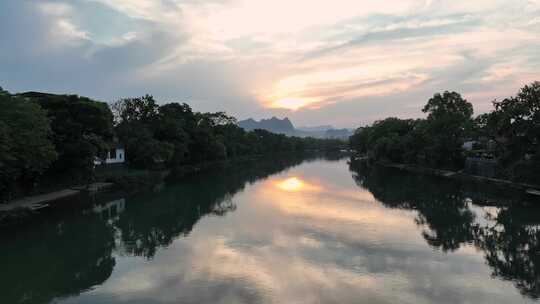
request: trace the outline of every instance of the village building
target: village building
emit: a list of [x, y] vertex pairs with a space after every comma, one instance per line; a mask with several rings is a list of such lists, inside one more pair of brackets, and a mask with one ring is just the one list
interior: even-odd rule
[[104, 159], [97, 157], [94, 161], [95, 166], [99, 165], [104, 165], [121, 164], [125, 163], [125, 148], [121, 145], [119, 143], [115, 143], [111, 149], [110, 149], [106, 152], [106, 156]]

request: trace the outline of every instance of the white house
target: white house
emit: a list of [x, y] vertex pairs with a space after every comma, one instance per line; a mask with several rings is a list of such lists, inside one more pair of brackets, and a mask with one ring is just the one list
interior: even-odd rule
[[120, 164], [125, 162], [125, 150], [122, 146], [117, 146], [107, 151], [107, 155], [105, 159], [96, 158], [94, 161], [95, 166], [96, 165], [103, 165], [116, 164]]

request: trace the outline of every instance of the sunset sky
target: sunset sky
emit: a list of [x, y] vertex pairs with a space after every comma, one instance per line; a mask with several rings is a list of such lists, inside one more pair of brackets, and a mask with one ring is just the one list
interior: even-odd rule
[[469, 0], [465, 1], [409, 0], [385, 1], [341, 0], [83, 0], [0, 0], [0, 86], [12, 92], [32, 90], [78, 94], [110, 102], [122, 97], [133, 97], [147, 93], [154, 95], [160, 102], [185, 101], [200, 111], [226, 111], [240, 119], [288, 116], [297, 126], [332, 125], [339, 127], [351, 127], [389, 116], [418, 117], [422, 106], [433, 93], [446, 90], [456, 90], [474, 104], [476, 113], [489, 110], [493, 99], [514, 95], [523, 84], [540, 79], [540, 0]]

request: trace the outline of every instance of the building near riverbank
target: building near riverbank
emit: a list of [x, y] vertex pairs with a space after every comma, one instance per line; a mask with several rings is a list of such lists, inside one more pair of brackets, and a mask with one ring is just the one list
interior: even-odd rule
[[125, 149], [121, 144], [117, 143], [109, 150], [108, 150], [105, 158], [100, 158], [96, 157], [94, 161], [95, 166], [96, 165], [104, 165], [121, 164], [125, 163]]

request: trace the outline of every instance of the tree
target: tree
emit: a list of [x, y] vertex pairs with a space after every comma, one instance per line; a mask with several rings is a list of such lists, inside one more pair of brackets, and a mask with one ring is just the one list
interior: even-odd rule
[[191, 135], [197, 126], [196, 116], [188, 104], [171, 103], [159, 106], [151, 95], [146, 95], [138, 98], [125, 98], [114, 103], [113, 107], [116, 123], [116, 131], [121, 140], [126, 146], [127, 157], [130, 163], [135, 166], [148, 168], [163, 163], [179, 166], [184, 163], [189, 152], [188, 147], [192, 140]]
[[419, 163], [431, 166], [458, 167], [462, 165], [463, 161], [462, 147], [464, 140], [471, 132], [472, 122], [471, 118], [473, 111], [472, 105], [455, 92], [445, 92], [441, 94], [435, 94], [428, 102], [422, 111], [429, 114], [426, 120], [401, 119], [392, 117], [377, 121], [370, 126], [357, 129], [349, 141], [352, 148], [377, 160], [384, 160], [401, 163]]
[[400, 162], [411, 161], [410, 151], [417, 148], [409, 144], [409, 141], [413, 139], [408, 135], [416, 129], [418, 122], [410, 119], [404, 120], [392, 117], [383, 120], [377, 121], [372, 125], [357, 130], [350, 140], [352, 147], [362, 153], [366, 153], [375, 159], [384, 160], [389, 160], [395, 162]]
[[152, 95], [146, 95], [141, 97], [135, 98], [127, 98], [119, 100], [114, 103], [112, 107], [115, 121], [118, 124], [125, 122], [126, 123], [136, 121], [145, 123], [149, 123], [156, 119], [158, 114], [158, 106]]
[[124, 138], [124, 142], [129, 159], [131, 164], [137, 167], [144, 168], [150, 168], [158, 164], [169, 162], [173, 155], [174, 151], [174, 145], [171, 143], [155, 139], [150, 129], [140, 125], [133, 125], [137, 126], [134, 132], [130, 133], [130, 135]]
[[195, 127], [195, 116], [188, 104], [170, 103], [159, 107], [159, 114], [155, 124], [155, 136], [157, 140], [168, 142], [173, 145], [173, 152], [169, 162], [174, 166], [179, 166], [185, 163], [189, 152], [188, 147], [191, 140], [190, 137], [191, 130]]
[[515, 97], [507, 98], [499, 102], [495, 100], [493, 103], [495, 110], [477, 118], [477, 124], [484, 134], [488, 136], [498, 144], [499, 159], [503, 167], [507, 169], [507, 175], [512, 178], [532, 182], [540, 182], [537, 172], [540, 168], [540, 82], [534, 82], [534, 83], [524, 86]]
[[[54, 147], [50, 139], [51, 131], [45, 111], [35, 104], [18, 97], [12, 96], [8, 93], [0, 89], [0, 133], [0, 193], [7, 194], [13, 191], [13, 187], [15, 182], [22, 180], [33, 182], [46, 170], [57, 157]], [[0, 197], [1, 200], [7, 197]]]
[[247, 132], [238, 126], [236, 118], [228, 115], [224, 112], [206, 113], [194, 112], [187, 104], [173, 103], [158, 106], [152, 96], [147, 95], [139, 98], [128, 98], [117, 101], [113, 106], [116, 125], [116, 131], [122, 142], [126, 144], [128, 161], [133, 164], [143, 167], [150, 167], [156, 164], [156, 160], [166, 163], [170, 167], [176, 168], [185, 165], [224, 160], [236, 157], [258, 154], [299, 151], [307, 149], [327, 149], [343, 146], [342, 142], [334, 140], [319, 140], [310, 138], [304, 139], [291, 137], [262, 130]]
[[[150, 167], [158, 163], [167, 162], [172, 156], [174, 149], [172, 144], [161, 141], [156, 138], [156, 126], [160, 126], [159, 120], [159, 107], [151, 94], [136, 98], [127, 98], [121, 99], [114, 103], [112, 107], [116, 125], [116, 132], [120, 139], [125, 144], [127, 160], [133, 165], [139, 167]], [[167, 137], [166, 132], [170, 133], [178, 131], [176, 127], [168, 123], [160, 128], [163, 137]]]
[[69, 174], [81, 180], [89, 180], [93, 171], [95, 157], [106, 151], [113, 136], [113, 117], [109, 107], [106, 103], [95, 101], [88, 98], [75, 95], [61, 95], [33, 92], [18, 94], [46, 110], [51, 126], [55, 148], [59, 155], [58, 159], [51, 168], [54, 173], [63, 174]]
[[448, 167], [462, 167], [464, 159], [462, 149], [465, 138], [469, 135], [472, 129], [472, 121], [473, 109], [472, 104], [462, 98], [460, 94], [446, 91], [442, 95], [438, 93], [433, 96], [428, 102], [422, 111], [429, 114], [423, 127], [426, 140], [426, 160], [430, 165]]
[[462, 121], [470, 120], [473, 114], [473, 108], [472, 104], [463, 99], [459, 93], [455, 92], [451, 92], [445, 91], [442, 95], [439, 93], [435, 94], [427, 103], [422, 110], [424, 113], [428, 113], [428, 119], [438, 119], [443, 118], [449, 115], [453, 115], [458, 116], [464, 120]]

